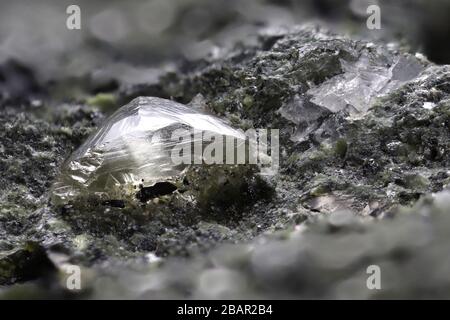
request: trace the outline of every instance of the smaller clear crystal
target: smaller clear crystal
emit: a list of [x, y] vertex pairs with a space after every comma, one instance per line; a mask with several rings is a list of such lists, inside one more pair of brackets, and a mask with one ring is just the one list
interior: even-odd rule
[[355, 62], [340, 60], [344, 73], [334, 77], [317, 87], [312, 88], [306, 93], [311, 96], [311, 102], [317, 105], [325, 108], [334, 113], [342, 110], [346, 110], [351, 114], [359, 114], [367, 111], [375, 98], [388, 93], [396, 89], [406, 82], [416, 77], [423, 69], [418, 60], [412, 57], [406, 57], [402, 56], [395, 59], [390, 67], [384, 59], [377, 59], [370, 57], [365, 53]]

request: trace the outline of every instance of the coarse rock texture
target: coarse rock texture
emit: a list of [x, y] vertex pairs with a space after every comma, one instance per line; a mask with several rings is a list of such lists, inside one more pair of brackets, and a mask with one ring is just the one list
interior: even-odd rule
[[[336, 211], [328, 217], [319, 217], [306, 223], [305, 227], [274, 233], [251, 243], [237, 246], [223, 246], [207, 255], [197, 257], [188, 261], [172, 259], [158, 268], [158, 261], [147, 268], [125, 273], [118, 268], [106, 275], [99, 273], [97, 280], [92, 282], [91, 293], [94, 298], [116, 298], [121, 297], [147, 299], [170, 298], [209, 299], [234, 299], [238, 298], [271, 299], [313, 298], [322, 299], [393, 299], [401, 297], [411, 299], [429, 299], [446, 297], [450, 289], [450, 279], [448, 275], [449, 262], [445, 253], [450, 249], [448, 232], [450, 200], [450, 192], [446, 191], [421, 199], [414, 207], [398, 210], [395, 218], [369, 223], [362, 220], [349, 211]], [[381, 269], [381, 290], [367, 290], [368, 268], [373, 265]], [[110, 281], [115, 283], [113, 292]]]
[[[157, 83], [121, 87], [113, 98], [93, 97], [90, 104], [42, 105], [25, 95], [2, 100], [0, 116], [0, 236], [0, 297], [47, 297], [244, 298], [274, 297], [299, 298], [398, 298], [449, 297], [449, 280], [447, 266], [450, 195], [445, 190], [450, 182], [450, 67], [433, 65], [422, 57], [376, 43], [358, 41], [334, 34], [315, 26], [308, 25], [259, 35], [258, 44], [238, 46], [221, 56], [182, 65], [177, 72], [166, 74]], [[254, 167], [192, 167], [183, 183], [184, 191], [162, 196], [145, 203], [127, 201], [123, 207], [105, 203], [92, 195], [61, 206], [52, 203], [50, 188], [64, 161], [115, 107], [139, 96], [156, 96], [196, 105], [230, 121], [237, 128], [280, 128], [280, 171], [271, 177], [262, 177]], [[314, 89], [340, 80], [353, 79], [355, 87], [351, 97], [342, 92], [346, 105], [315, 104], [325, 91]], [[65, 290], [64, 267], [68, 263], [82, 266], [83, 290], [76, 292]], [[372, 291], [366, 288], [366, 267], [375, 263], [382, 268], [384, 290]], [[382, 79], [383, 90], [367, 86], [367, 79]], [[357, 108], [352, 103], [362, 101], [359, 92], [369, 93], [371, 98]]]

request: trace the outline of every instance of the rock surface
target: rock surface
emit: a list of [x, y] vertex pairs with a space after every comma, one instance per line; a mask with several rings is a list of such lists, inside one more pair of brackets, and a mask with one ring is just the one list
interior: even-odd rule
[[[236, 128], [280, 128], [280, 171], [272, 177], [263, 177], [251, 166], [192, 168], [187, 174], [186, 189], [195, 201], [185, 201], [177, 194], [162, 195], [144, 204], [111, 205], [89, 195], [60, 207], [51, 202], [50, 189], [66, 158], [99, 126], [109, 109], [82, 103], [53, 106], [45, 103], [39, 106], [26, 96], [2, 101], [0, 116], [0, 213], [0, 297], [47, 297], [242, 298], [415, 298], [448, 297], [450, 280], [447, 263], [450, 201], [448, 186], [450, 179], [450, 67], [436, 65], [402, 50], [339, 36], [312, 24], [285, 30], [261, 34], [257, 43], [238, 46], [221, 57], [211, 57], [182, 67], [176, 72], [163, 75], [157, 83], [122, 87], [116, 92], [114, 104], [123, 104], [138, 96], [156, 96], [194, 105], [199, 103], [210, 112], [230, 121]], [[63, 276], [67, 263], [82, 266], [83, 290], [75, 293], [66, 289]], [[368, 291], [366, 268], [374, 263], [382, 268], [383, 290]], [[358, 82], [357, 90], [333, 106], [327, 99], [328, 94], [349, 94], [339, 84], [346, 85], [349, 80]], [[366, 96], [359, 96], [361, 84], [371, 92]], [[377, 58], [374, 66], [368, 60]]]

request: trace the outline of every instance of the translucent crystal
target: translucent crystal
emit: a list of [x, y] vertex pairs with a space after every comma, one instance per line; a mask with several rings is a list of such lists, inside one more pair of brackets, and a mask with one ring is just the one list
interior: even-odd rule
[[[385, 52], [372, 52], [368, 44], [368, 49], [356, 54], [352, 54], [351, 58], [340, 59], [341, 73], [316, 86], [310, 88], [306, 93], [297, 95], [285, 103], [277, 112], [283, 117], [297, 126], [290, 139], [294, 141], [302, 141], [308, 138], [311, 133], [318, 131], [327, 115], [343, 111], [349, 114], [350, 118], [356, 118], [364, 115], [376, 99], [395, 90], [405, 83], [417, 77], [424, 68], [420, 60], [412, 56], [394, 56]], [[328, 125], [322, 129], [332, 132], [332, 128]]]
[[317, 105], [325, 108], [332, 112], [336, 112], [341, 110], [345, 110], [352, 114], [358, 114], [366, 112], [375, 98], [381, 95], [386, 94], [399, 87], [404, 83], [416, 77], [423, 69], [418, 60], [412, 57], [398, 57], [392, 62], [379, 58], [370, 57], [365, 53], [355, 62], [340, 60], [344, 73], [334, 77], [317, 87], [312, 88], [306, 93], [312, 97], [310, 101]]
[[[138, 97], [111, 115], [97, 131], [89, 137], [85, 143], [73, 153], [63, 166], [60, 176], [53, 189], [53, 194], [57, 200], [66, 200], [79, 194], [84, 190], [96, 193], [105, 193], [118, 186], [127, 185], [133, 186], [144, 181], [148, 185], [176, 177], [186, 168], [188, 164], [174, 164], [171, 151], [176, 145], [180, 146], [180, 140], [175, 141], [172, 136], [175, 129], [182, 129], [190, 136], [181, 138], [182, 143], [195, 143], [195, 135], [190, 135], [193, 130], [214, 135], [229, 136], [238, 139], [245, 139], [245, 135], [240, 131], [234, 129], [220, 119], [192, 108], [173, 101], [152, 97]], [[194, 157], [199, 155], [193, 153], [195, 148], [191, 148]]]

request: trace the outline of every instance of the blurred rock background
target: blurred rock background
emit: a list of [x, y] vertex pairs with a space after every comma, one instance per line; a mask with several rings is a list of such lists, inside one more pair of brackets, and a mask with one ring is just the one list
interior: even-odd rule
[[[447, 19], [450, 5], [448, 0], [394, 0], [390, 1], [374, 0], [308, 0], [304, 1], [284, 0], [217, 1], [197, 0], [183, 0], [115, 1], [91, 1], [81, 0], [75, 3], [81, 7], [82, 29], [75, 31], [65, 28], [66, 8], [73, 2], [64, 0], [56, 2], [48, 0], [30, 1], [21, 0], [12, 2], [2, 0], [0, 18], [0, 64], [11, 59], [33, 69], [38, 80], [43, 82], [67, 78], [75, 78], [89, 75], [94, 81], [103, 82], [113, 79], [126, 84], [153, 81], [165, 68], [170, 69], [175, 61], [180, 59], [195, 60], [210, 54], [219, 56], [224, 49], [240, 41], [249, 44], [254, 40], [255, 33], [262, 28], [273, 29], [311, 21], [319, 21], [337, 32], [343, 31], [366, 39], [398, 40], [411, 46], [411, 50], [423, 52], [434, 62], [445, 63], [450, 61], [450, 49], [447, 40], [450, 34], [450, 24]], [[380, 5], [382, 14], [382, 30], [369, 30], [365, 27], [366, 9], [370, 4]]]

